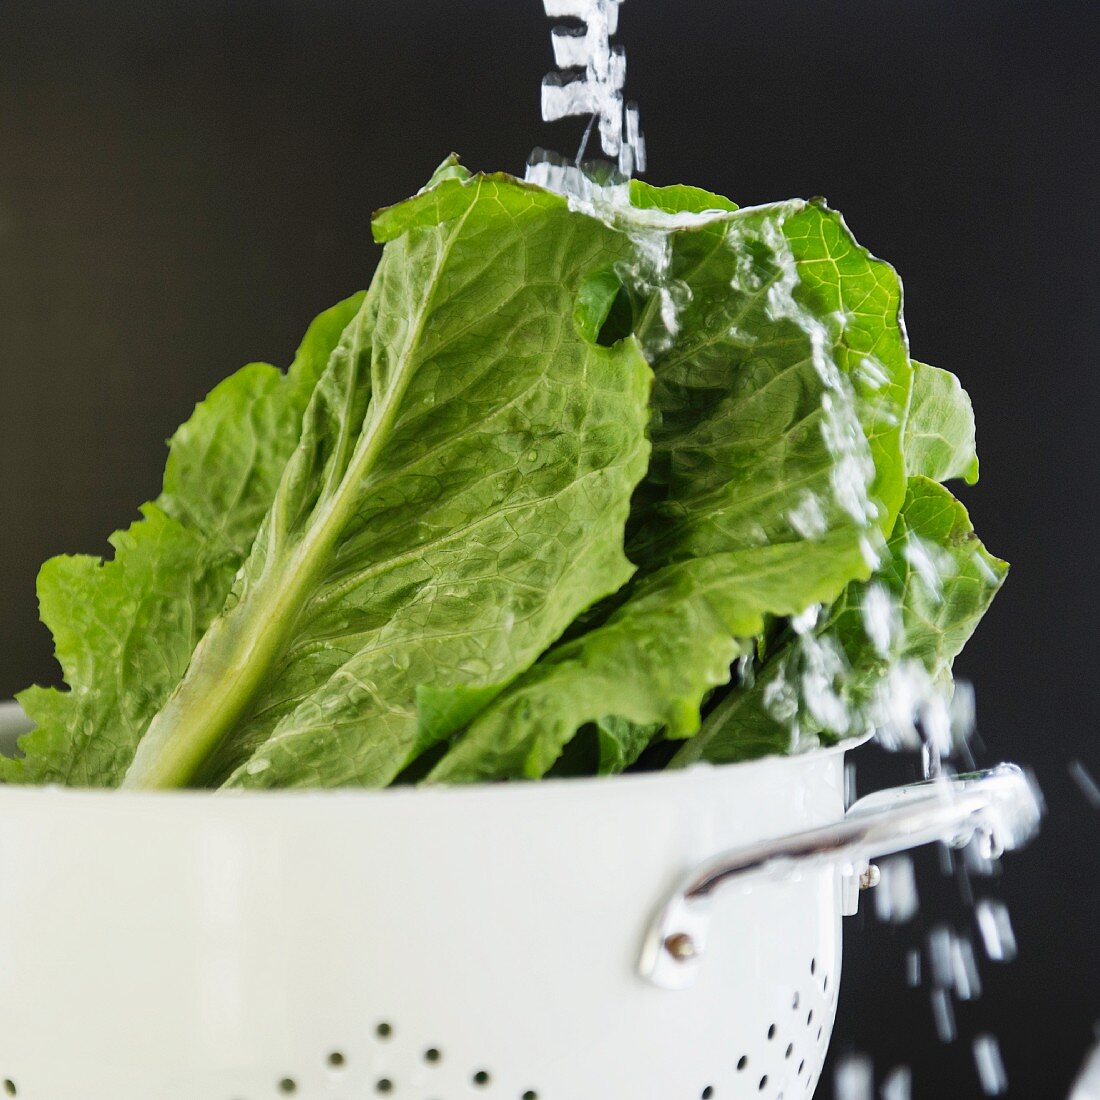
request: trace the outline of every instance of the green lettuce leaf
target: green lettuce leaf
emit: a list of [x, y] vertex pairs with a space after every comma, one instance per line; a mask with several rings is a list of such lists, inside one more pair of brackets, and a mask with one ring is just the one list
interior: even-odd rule
[[678, 562], [639, 581], [628, 600], [603, 624], [582, 637], [555, 647], [478, 717], [429, 775], [429, 782], [459, 782], [508, 777], [539, 778], [554, 765], [567, 743], [587, 723], [599, 724], [602, 772], [631, 764], [657, 728], [673, 738], [688, 737], [699, 728], [699, 708], [706, 693], [729, 680], [731, 662], [752, 647], [748, 640], [763, 630], [766, 614], [795, 614], [815, 599], [830, 598], [836, 592], [836, 558], [846, 550], [830, 539], [811, 545], [781, 544]]
[[162, 492], [132, 527], [113, 536], [114, 558], [60, 557], [42, 568], [38, 593], [69, 690], [32, 689], [20, 697], [35, 723], [18, 760], [0, 762], [0, 779], [85, 785], [279, 787], [470, 781], [623, 771], [660, 738], [684, 741], [673, 763], [734, 761], [860, 734], [885, 721], [915, 683], [949, 684], [951, 663], [1003, 580], [1006, 568], [976, 541], [964, 508], [937, 482], [978, 476], [972, 407], [953, 375], [909, 360], [896, 273], [857, 244], [841, 218], [818, 200], [745, 208], [698, 188], [586, 184], [570, 198], [501, 174], [473, 176], [451, 155], [416, 196], [374, 215], [375, 239], [386, 246], [370, 290], [320, 316], [288, 371], [253, 363], [216, 388], [172, 439]]
[[236, 573], [248, 553], [299, 434], [303, 412], [340, 332], [361, 305], [361, 294], [326, 311], [313, 323], [286, 374], [267, 364], [250, 364], [215, 388], [171, 440], [163, 490], [157, 501], [142, 507], [143, 519], [111, 538], [115, 557], [107, 562], [93, 556], [62, 556], [49, 561], [39, 574], [38, 589], [42, 618], [54, 635], [57, 655], [69, 690], [32, 687], [18, 698], [37, 727], [19, 741], [25, 757], [0, 761], [0, 775], [9, 782], [115, 786], [121, 781], [145, 730], [186, 669], [196, 643], [222, 607]]
[[637, 209], [653, 209], [672, 214], [683, 213], [704, 213], [710, 211], [734, 211], [738, 206], [727, 198], [694, 186], [686, 185], [654, 186], [637, 179], [632, 179], [629, 186], [630, 202]]
[[895, 272], [856, 244], [840, 216], [818, 204], [795, 201], [738, 211], [671, 234], [666, 271], [650, 296], [637, 330], [655, 370], [653, 458], [632, 512], [628, 552], [641, 565], [775, 541], [803, 540], [843, 526], [859, 542], [872, 524], [887, 534], [903, 498], [902, 423], [910, 395], [911, 371], [901, 317], [901, 291]]
[[[683, 738], [695, 733], [705, 695], [730, 678], [730, 665], [771, 617], [797, 614], [813, 603], [834, 601], [849, 582], [870, 574], [873, 543], [893, 524], [904, 480], [900, 426], [909, 397], [910, 367], [900, 316], [901, 290], [893, 271], [857, 245], [838, 216], [818, 205], [792, 202], [693, 220], [653, 239], [648, 221], [628, 228], [641, 239], [635, 267], [616, 270], [640, 305], [638, 333], [655, 372], [650, 470], [633, 501], [627, 547], [641, 571], [630, 588], [612, 601], [610, 617], [553, 649], [473, 722], [429, 776], [429, 781], [461, 781], [503, 775], [538, 777], [551, 768], [572, 737], [590, 723], [598, 727], [602, 771], [628, 766], [656, 733]], [[634, 185], [650, 207], [661, 208], [661, 193]], [[667, 212], [686, 208], [678, 192]]]
[[969, 485], [978, 481], [979, 465], [976, 451], [974, 414], [970, 400], [955, 376], [947, 371], [914, 361], [913, 392], [904, 435], [904, 447], [907, 471], [911, 474], [922, 475], [939, 482], [961, 477]]
[[[634, 571], [623, 553], [623, 531], [632, 490], [645, 472], [650, 370], [633, 339], [603, 348], [571, 323], [575, 298], [584, 280], [624, 255], [623, 235], [569, 207], [563, 198], [504, 176], [466, 178], [451, 172], [413, 199], [376, 216], [375, 235], [388, 242], [367, 301], [340, 341], [306, 411], [303, 434], [226, 606], [195, 648], [189, 668], [140, 743], [125, 785], [144, 788], [227, 781], [230, 786], [385, 785], [468, 711], [469, 699], [489, 697], [527, 668], [584, 608], [619, 588]], [[418, 723], [417, 691], [432, 693], [433, 730]]]
[[941, 485], [920, 476], [910, 479], [906, 500], [888, 544], [886, 557], [869, 582], [852, 584], [838, 601], [811, 626], [789, 631], [786, 643], [775, 648], [750, 682], [731, 691], [706, 719], [700, 732], [684, 745], [673, 760], [676, 767], [702, 760], [722, 764], [789, 750], [801, 742], [861, 735], [889, 723], [892, 710], [909, 702], [909, 687], [925, 689], [948, 678], [953, 660], [971, 634], [1007, 575], [1007, 564], [990, 555], [975, 535], [965, 508]]

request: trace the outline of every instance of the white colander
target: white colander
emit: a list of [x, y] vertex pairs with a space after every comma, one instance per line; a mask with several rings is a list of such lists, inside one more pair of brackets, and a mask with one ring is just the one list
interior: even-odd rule
[[959, 842], [980, 830], [996, 845], [1017, 845], [1034, 830], [1039, 812], [1027, 780], [1016, 769], [864, 799], [844, 815], [843, 751], [831, 750], [726, 767], [623, 777], [433, 790], [246, 794], [93, 792], [9, 788], [0, 790], [0, 1094], [32, 1100], [277, 1100], [284, 1098], [439, 1100], [794, 1100], [812, 1095], [829, 1042], [840, 970], [842, 909], [850, 908], [868, 857], [941, 836]]

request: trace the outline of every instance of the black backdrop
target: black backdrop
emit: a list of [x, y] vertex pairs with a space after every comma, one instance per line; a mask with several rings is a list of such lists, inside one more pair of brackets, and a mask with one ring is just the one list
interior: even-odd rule
[[[923, 929], [881, 927], [867, 913], [852, 927], [834, 1052], [868, 1050], [881, 1071], [911, 1061], [916, 1098], [979, 1097], [968, 1041], [981, 1030], [1001, 1036], [1014, 1098], [1064, 1098], [1100, 1014], [1100, 815], [1069, 777], [1075, 759], [1100, 776], [1094, 717], [1097, 344], [1096, 135], [1098, 28], [1094, 4], [1028, 0], [629, 0], [622, 13], [631, 92], [642, 101], [654, 182], [694, 181], [747, 203], [825, 193], [865, 243], [901, 270], [914, 352], [961, 375], [977, 407], [983, 483], [961, 492], [990, 548], [1015, 564], [1008, 584], [958, 668], [976, 685], [986, 760], [1005, 757], [1034, 765], [1051, 809], [1041, 841], [980, 890], [1009, 899], [1022, 954], [1013, 967], [984, 966], [985, 996], [960, 1014], [961, 1040], [945, 1047], [935, 1040], [926, 994], [903, 988], [902, 955]], [[533, 143], [573, 147], [578, 128], [537, 124], [538, 79], [549, 66], [549, 28], [537, 0], [6, 0], [0, 8], [0, 517], [0, 696], [55, 675], [47, 636], [37, 625], [32, 583], [38, 562], [57, 551], [103, 551], [105, 534], [133, 519], [135, 504], [156, 494], [167, 435], [211, 384], [251, 358], [286, 362], [308, 319], [368, 280], [377, 254], [368, 234], [371, 209], [412, 192], [452, 147], [476, 167], [519, 169]], [[969, 914], [931, 856], [920, 859], [925, 916], [964, 926]], [[907, 776], [914, 765], [863, 751], [862, 781]]]

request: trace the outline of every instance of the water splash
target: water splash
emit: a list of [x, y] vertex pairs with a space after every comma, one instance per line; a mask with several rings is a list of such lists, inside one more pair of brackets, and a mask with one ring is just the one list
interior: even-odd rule
[[[652, 307], [659, 322], [644, 334], [643, 348], [651, 358], [674, 344], [690, 290], [671, 279], [671, 231], [730, 216], [726, 212], [678, 213], [632, 207], [628, 183], [632, 172], [644, 169], [645, 150], [637, 108], [624, 103], [625, 53], [610, 42], [617, 28], [619, 0], [544, 0], [548, 16], [578, 20], [584, 26], [558, 26], [552, 31], [556, 71], [543, 83], [543, 116], [546, 121], [590, 115], [588, 132], [574, 161], [538, 149], [529, 160], [527, 180], [565, 195], [573, 209], [628, 228], [636, 247], [630, 271], [619, 273]], [[851, 671], [845, 649], [829, 632], [825, 609], [815, 606], [788, 622], [793, 639], [779, 673], [764, 686], [765, 708], [790, 730], [792, 750], [811, 749], [834, 737], [853, 738], [874, 732], [887, 749], [920, 751], [925, 777], [952, 774], [951, 762], [974, 763], [968, 744], [974, 732], [974, 698], [967, 684], [955, 684], [910, 656], [906, 606], [887, 585], [871, 577], [852, 608], [872, 649], [882, 661], [883, 674], [868, 697], [852, 695], [847, 686]], [[791, 323], [807, 338], [808, 355], [823, 385], [820, 429], [835, 460], [829, 488], [800, 496], [785, 516], [794, 535], [809, 540], [824, 537], [840, 516], [864, 530], [864, 557], [880, 578], [888, 547], [879, 530], [880, 506], [872, 492], [875, 469], [859, 415], [854, 385], [871, 392], [889, 381], [883, 367], [868, 357], [852, 377], [841, 371], [833, 355], [834, 321], [808, 315], [798, 302], [799, 274], [780, 222], [761, 232], [736, 217], [728, 226], [728, 248], [746, 261], [730, 285], [736, 293], [762, 295], [772, 321]], [[973, 941], [943, 925], [933, 929], [926, 946], [932, 1011], [940, 1040], [951, 1043], [959, 1037], [954, 1004], [979, 998], [982, 988]], [[900, 555], [924, 607], [941, 603], [957, 568], [950, 554], [910, 533]], [[883, 879], [874, 899], [878, 918], [895, 924], [913, 920], [920, 906], [912, 860], [903, 856], [881, 864]], [[995, 961], [1010, 961], [1017, 949], [1006, 909], [984, 901], [974, 911], [985, 954]], [[945, 871], [956, 877], [965, 905], [975, 907], [969, 875], [989, 876], [997, 870], [996, 853], [971, 844], [957, 859], [944, 847]], [[839, 1100], [873, 1100], [875, 1081], [871, 1059], [853, 1055], [839, 1063], [834, 1084]], [[973, 1047], [982, 1086], [990, 1096], [1006, 1076], [994, 1038], [982, 1035]], [[909, 1100], [913, 1073], [899, 1066], [882, 1082], [881, 1100]], [[912, 988], [922, 984], [922, 955], [915, 949], [906, 955], [906, 981]], [[601, 147], [613, 164], [583, 161], [588, 138], [598, 131]], [[1079, 764], [1073, 776], [1094, 804], [1100, 805], [1100, 790]], [[764, 251], [776, 260], [776, 277], [764, 280], [751, 260]], [[751, 682], [755, 666], [745, 657], [733, 682]], [[854, 799], [855, 771], [846, 771], [846, 802]], [[834, 323], [842, 329], [848, 320], [838, 315]]]
[[[964, 896], [964, 904], [973, 911], [974, 933], [943, 922], [934, 923], [923, 940], [923, 947], [908, 947], [904, 950], [902, 972], [905, 986], [913, 990], [925, 985], [928, 991], [932, 1019], [938, 1039], [947, 1045], [958, 1042], [960, 1035], [957, 1007], [980, 999], [983, 989], [978, 952], [995, 964], [1011, 963], [1018, 955], [1017, 941], [1007, 907], [1000, 899], [983, 898], [977, 901]], [[918, 911], [913, 861], [905, 855], [880, 862], [881, 879], [875, 895], [876, 914], [881, 920], [899, 923], [899, 914]], [[997, 1038], [986, 1031], [969, 1040], [978, 1084], [985, 1095], [1000, 1096], [1008, 1089], [1008, 1075]], [[879, 1083], [879, 1100], [909, 1100], [915, 1075], [907, 1066], [892, 1071]], [[959, 860], [945, 844], [938, 849], [949, 857], [940, 861], [940, 872], [957, 879], [964, 874], [976, 844], [973, 840]], [[1081, 1092], [1072, 1095], [1069, 1100], [1100, 1100], [1100, 1093]], [[1092, 1084], [1093, 1089], [1100, 1083], [1100, 1049], [1098, 1045]]]
[[[557, 25], [552, 30], [552, 44], [556, 69], [545, 77], [542, 86], [542, 118], [548, 122], [576, 116], [591, 116], [598, 125], [601, 147], [606, 155], [613, 158], [622, 176], [627, 178], [646, 168], [646, 150], [637, 105], [624, 102], [626, 59], [623, 47], [610, 43], [618, 28], [620, 0], [543, 0], [548, 17], [578, 20], [581, 25]], [[583, 142], [577, 163], [585, 151]]]

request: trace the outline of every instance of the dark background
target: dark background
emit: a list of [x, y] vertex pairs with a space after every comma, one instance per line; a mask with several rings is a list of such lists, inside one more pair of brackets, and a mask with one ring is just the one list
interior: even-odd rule
[[[945, 1047], [935, 1040], [926, 992], [903, 988], [903, 952], [936, 919], [965, 927], [970, 914], [930, 853], [921, 857], [923, 927], [884, 928], [866, 911], [849, 929], [845, 983], [833, 1052], [870, 1051], [880, 1071], [912, 1062], [915, 1098], [979, 1097], [969, 1040], [979, 1030], [1001, 1036], [1014, 1098], [1063, 1099], [1100, 1018], [1100, 813], [1069, 778], [1068, 762], [1079, 759], [1100, 779], [1100, 751], [1094, 729], [1097, 344], [1098, 23], [1095, 4], [986, 0], [629, 0], [622, 12], [631, 93], [642, 102], [654, 182], [693, 181], [749, 203], [822, 193], [844, 212], [858, 237], [902, 272], [913, 353], [960, 374], [977, 408], [983, 482], [961, 493], [990, 549], [1015, 563], [1009, 583], [957, 668], [976, 685], [985, 759], [1010, 758], [1035, 767], [1051, 809], [1041, 839], [978, 891], [1008, 899], [1022, 952], [1014, 966], [984, 965], [985, 997], [960, 1013], [960, 1041]], [[0, 7], [0, 503], [4, 532], [0, 549], [0, 697], [56, 675], [32, 595], [37, 564], [57, 551], [105, 551], [104, 537], [157, 492], [166, 437], [208, 388], [246, 360], [288, 361], [310, 317], [368, 281], [377, 256], [368, 231], [372, 209], [413, 192], [452, 147], [474, 167], [520, 169], [534, 143], [574, 148], [579, 125], [537, 123], [539, 78], [550, 67], [549, 28], [537, 0], [6, 0]], [[861, 785], [910, 775], [914, 764], [862, 751]]]

